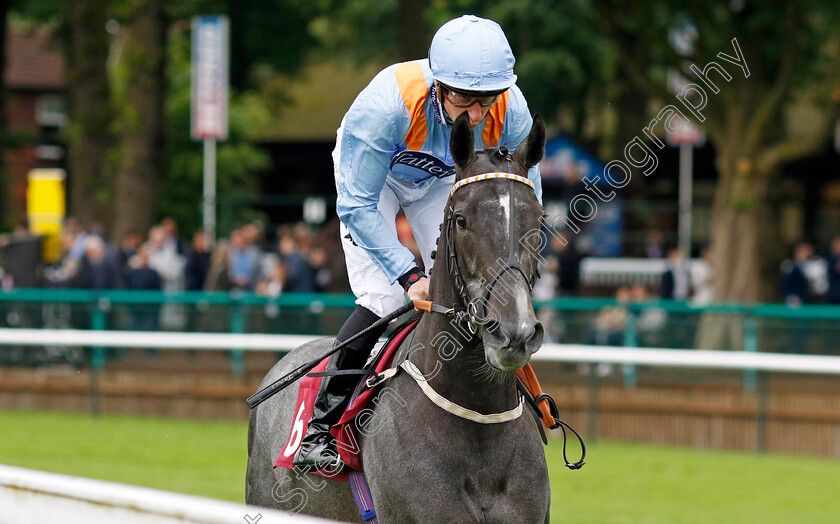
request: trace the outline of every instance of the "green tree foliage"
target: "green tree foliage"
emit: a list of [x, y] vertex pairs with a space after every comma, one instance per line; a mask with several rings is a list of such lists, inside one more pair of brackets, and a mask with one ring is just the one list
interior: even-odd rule
[[269, 72], [276, 74], [292, 74], [299, 70], [305, 62], [307, 54], [316, 43], [309, 31], [309, 22], [317, 12], [317, 2], [305, 0], [185, 0], [167, 5], [167, 14], [174, 24], [182, 25], [197, 15], [226, 15], [230, 22], [230, 81], [234, 90], [245, 90], [257, 88], [261, 79]]
[[517, 84], [523, 90], [531, 109], [546, 116], [549, 121], [562, 126], [563, 130], [581, 137], [586, 133], [585, 126], [593, 119], [592, 108], [600, 104], [612, 94], [614, 52], [600, 31], [593, 2], [578, 0], [560, 3], [552, 0], [528, 0], [511, 2], [501, 1], [470, 1], [434, 3], [431, 13], [434, 28], [450, 19], [468, 13], [490, 18], [498, 22], [506, 32], [516, 57], [516, 72], [519, 78]]
[[[702, 111], [705, 120], [701, 124], [718, 151], [717, 166], [720, 177], [715, 194], [711, 229], [713, 265], [716, 269], [715, 288], [717, 299], [729, 301], [755, 301], [762, 298], [762, 268], [772, 282], [778, 273], [778, 253], [775, 232], [769, 229], [768, 190], [781, 165], [814, 151], [826, 142], [829, 121], [813, 121], [808, 128], [824, 131], [803, 136], [796, 133], [787, 118], [793, 105], [801, 99], [805, 87], [818, 86], [826, 81], [827, 49], [837, 42], [837, 16], [833, 3], [819, 0], [779, 2], [731, 2], [722, 0], [700, 4], [679, 2], [637, 3], [630, 8], [617, 1], [598, 2], [603, 32], [614, 42], [620, 71], [659, 102], [657, 109], [677, 101], [666, 87], [665, 72], [670, 68], [683, 72], [687, 82], [696, 82], [707, 90], [708, 104]], [[688, 71], [691, 63], [702, 69], [712, 60], [725, 66], [732, 78], [730, 82], [711, 72], [721, 91], [717, 95]], [[680, 52], [673, 44], [673, 29], [688, 24], [696, 31], [692, 44]], [[719, 53], [735, 56], [733, 38], [737, 41], [749, 69], [749, 76], [737, 66], [723, 60]], [[831, 107], [827, 89], [818, 89], [811, 92], [811, 103], [826, 110]], [[686, 112], [696, 123], [699, 118]]]
[[418, 59], [426, 57], [431, 36], [426, 14], [429, 0], [348, 0], [319, 0], [314, 4], [318, 7], [310, 24], [310, 32], [316, 38], [320, 48], [314, 52], [322, 57], [347, 59], [366, 64], [372, 60], [390, 62]]
[[[159, 39], [124, 38], [137, 14], [148, 8], [146, 0], [88, 0], [56, 4], [48, 0], [21, 0], [14, 5], [19, 18], [54, 27], [57, 41], [66, 52], [69, 62], [68, 94], [71, 120], [66, 137], [70, 153], [71, 212], [84, 219], [113, 224], [110, 211], [114, 205], [123, 212], [124, 202], [144, 200], [131, 214], [138, 218], [135, 228], [146, 229], [149, 217], [176, 216], [188, 231], [200, 226], [202, 163], [201, 144], [191, 140], [189, 133], [190, 103], [190, 19], [197, 14], [227, 14], [231, 23], [231, 62], [230, 138], [219, 145], [217, 169], [219, 195], [242, 194], [253, 196], [258, 189], [256, 174], [268, 168], [268, 158], [252, 143], [265, 122], [283, 106], [285, 78], [299, 69], [314, 41], [307, 33], [314, 6], [302, 0], [186, 0], [165, 5], [163, 14], [173, 38], [168, 45], [166, 72], [167, 85], [160, 85], [165, 77], [136, 76], [141, 68], [151, 73], [156, 67], [145, 59], [158, 53]], [[164, 107], [163, 159], [155, 152], [160, 140], [148, 128], [153, 122], [154, 107], [138, 107], [143, 94], [139, 84], [148, 92], [165, 89]], [[123, 187], [128, 178], [140, 184], [141, 192]], [[132, 228], [132, 221], [123, 220], [118, 226], [119, 233]], [[143, 168], [138, 160], [142, 157], [157, 164]], [[140, 196], [157, 193], [157, 181], [160, 177], [159, 199]], [[109, 51], [114, 65], [109, 75], [106, 70]], [[114, 35], [105, 31], [108, 19]], [[146, 169], [147, 179], [139, 173]]]

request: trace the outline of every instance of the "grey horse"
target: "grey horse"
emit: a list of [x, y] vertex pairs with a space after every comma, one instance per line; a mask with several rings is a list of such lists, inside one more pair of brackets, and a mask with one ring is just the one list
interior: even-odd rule
[[[529, 185], [501, 177], [466, 184], [449, 197], [430, 286], [430, 299], [439, 307], [436, 312], [424, 313], [414, 332], [402, 343], [394, 362], [411, 361], [428, 380], [427, 384], [447, 400], [481, 414], [511, 412], [521, 405], [515, 382], [515, 373], [541, 345], [543, 330], [534, 313], [530, 293], [537, 270], [538, 232], [544, 210]], [[527, 413], [506, 422], [484, 424], [456, 416], [433, 403], [409, 374], [400, 371], [380, 386], [369, 417], [359, 429], [359, 451], [380, 523], [549, 523], [550, 488], [544, 452], [535, 419]], [[348, 483], [272, 466], [292, 432], [297, 382], [252, 410], [249, 424], [246, 499], [248, 503], [352, 522], [362, 522]], [[481, 174], [503, 172], [523, 176], [544, 157], [545, 127], [537, 114], [529, 136], [512, 154], [503, 147], [474, 151], [474, 135], [464, 114], [454, 122], [449, 146], [456, 164], [456, 183]], [[303, 345], [282, 358], [264, 378], [261, 388], [333, 347], [333, 339], [325, 338]]]

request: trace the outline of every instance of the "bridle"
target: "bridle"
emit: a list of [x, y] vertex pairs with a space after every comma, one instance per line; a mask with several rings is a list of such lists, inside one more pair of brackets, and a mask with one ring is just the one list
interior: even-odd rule
[[[454, 306], [445, 312], [455, 316], [456, 321], [464, 323], [472, 334], [476, 334], [480, 326], [487, 321], [487, 304], [495, 285], [505, 272], [514, 271], [520, 274], [525, 280], [530, 291], [534, 286], [536, 275], [528, 276], [519, 264], [514, 233], [516, 222], [516, 210], [514, 194], [514, 183], [524, 183], [534, 190], [534, 184], [527, 178], [507, 172], [495, 172], [478, 175], [460, 180], [453, 187], [450, 194], [450, 200], [457, 190], [469, 184], [487, 180], [508, 180], [509, 185], [508, 256], [503, 266], [495, 273], [478, 301], [470, 297], [465, 280], [459, 266], [457, 254], [454, 243], [454, 232], [455, 216], [454, 209], [450, 204], [444, 224], [446, 231], [446, 250], [447, 270], [454, 283], [458, 300]], [[503, 147], [497, 152], [508, 161], [509, 169], [512, 158], [507, 148]]]

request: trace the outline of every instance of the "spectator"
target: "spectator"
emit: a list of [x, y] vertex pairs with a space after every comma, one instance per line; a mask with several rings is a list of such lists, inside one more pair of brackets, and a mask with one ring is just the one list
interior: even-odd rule
[[[535, 282], [532, 292], [532, 298], [534, 302], [551, 300], [557, 296], [559, 268], [556, 254], [549, 249], [544, 249], [545, 266], [540, 268], [540, 277]], [[565, 324], [562, 312], [558, 311], [551, 307], [540, 307], [535, 309], [538, 321], [545, 327], [543, 343], [556, 343], [565, 331]]]
[[[184, 289], [184, 269], [185, 261], [183, 256], [178, 253], [176, 243], [172, 241], [165, 227], [159, 225], [152, 228], [149, 233], [149, 238], [147, 243], [149, 259], [149, 267], [157, 272], [161, 278], [163, 290], [169, 292], [178, 292]], [[160, 317], [160, 324], [163, 329], [182, 330], [186, 321], [183, 308], [180, 304], [168, 303], [161, 308]]]
[[144, 245], [139, 247], [137, 252], [128, 262], [128, 268], [126, 283], [128, 289], [139, 290], [162, 290], [162, 281], [158, 272], [150, 267], [149, 247]]
[[205, 291], [229, 291], [235, 286], [230, 278], [229, 263], [229, 249], [228, 242], [223, 241], [218, 243], [211, 256], [210, 267], [205, 281], [204, 288]]
[[684, 301], [689, 298], [691, 291], [691, 281], [688, 266], [686, 262], [684, 253], [677, 248], [670, 249], [666, 265], [666, 270], [662, 277], [661, 290], [661, 297], [665, 299], [670, 299]]
[[255, 251], [260, 253], [264, 252], [264, 244], [265, 240], [264, 235], [264, 227], [262, 223], [258, 221], [254, 221], [241, 227], [242, 232], [245, 236], [247, 244], [252, 247]]
[[137, 252], [139, 247], [143, 244], [144, 239], [142, 233], [136, 230], [132, 230], [123, 235], [120, 241], [119, 254], [120, 265], [127, 270], [129, 261]]
[[786, 303], [791, 306], [798, 306], [810, 302], [810, 297], [809, 282], [806, 275], [805, 268], [806, 264], [813, 254], [813, 249], [811, 245], [805, 242], [800, 242], [794, 247], [792, 259], [787, 260], [782, 263], [782, 278], [780, 284], [781, 292]]
[[278, 260], [275, 264], [273, 272], [269, 276], [269, 277], [258, 284], [255, 291], [259, 294], [271, 297], [278, 297], [282, 292], [285, 284], [286, 274], [284, 263]]
[[693, 290], [692, 301], [693, 305], [700, 306], [706, 305], [712, 302], [714, 298], [714, 276], [711, 256], [708, 249], [704, 249], [701, 257], [701, 261], [695, 264], [691, 269], [691, 285]]
[[293, 235], [288, 233], [280, 238], [280, 254], [286, 268], [286, 292], [315, 292], [315, 287], [314, 276], [312, 268], [300, 249], [298, 241]]
[[119, 262], [119, 255], [107, 246], [102, 238], [96, 235], [87, 235], [84, 248], [84, 253], [78, 273], [73, 279], [72, 287], [100, 290], [124, 288], [122, 267]]
[[336, 216], [321, 225], [317, 237], [313, 239], [314, 244], [321, 248], [325, 251], [326, 263], [324, 268], [317, 269], [319, 272], [325, 269], [329, 272], [329, 287], [323, 291], [334, 293], [350, 293], [350, 288], [343, 253], [340, 242], [335, 241], [340, 238], [340, 223]]
[[568, 240], [565, 244], [556, 236], [552, 236], [552, 243], [557, 254], [558, 260], [558, 296], [577, 296], [579, 291], [580, 283], [580, 268], [582, 256], [577, 249], [577, 244], [573, 236], [568, 234], [562, 236]]
[[627, 310], [626, 305], [631, 301], [631, 292], [629, 288], [622, 286], [617, 289], [616, 294], [616, 306], [606, 306], [599, 311], [595, 319], [594, 328], [590, 333], [587, 343], [589, 344], [619, 346], [623, 345], [624, 334], [627, 317]]
[[161, 220], [160, 226], [165, 233], [165, 238], [164, 243], [169, 249], [173, 249], [177, 255], [184, 255], [186, 252], [185, 243], [178, 233], [177, 221], [170, 217], [166, 217]]
[[[787, 260], [782, 263], [782, 278], [780, 284], [781, 292], [787, 305], [792, 307], [796, 307], [807, 304], [812, 300], [805, 266], [813, 255], [813, 248], [808, 242], [800, 242], [794, 246], [792, 259]], [[798, 353], [803, 354], [807, 352], [809, 322], [802, 318], [794, 320], [789, 340], [781, 346], [781, 352]]]
[[78, 222], [75, 219], [67, 217], [62, 224], [62, 229], [59, 235], [59, 239], [62, 255], [60, 262], [53, 267], [48, 268], [45, 272], [45, 278], [52, 284], [60, 287], [70, 285], [73, 278], [77, 275], [84, 253], [84, 243], [86, 235]]
[[72, 260], [79, 261], [84, 255], [84, 251], [85, 241], [88, 234], [85, 226], [80, 222], [73, 218], [69, 217], [63, 222], [62, 232], [67, 234], [70, 239], [72, 239], [71, 244], [68, 250], [68, 257]]
[[253, 290], [259, 277], [259, 258], [252, 245], [249, 245], [248, 235], [241, 229], [236, 229], [231, 234], [231, 241], [229, 253], [229, 264], [228, 269], [230, 278], [235, 287], [244, 290]]
[[203, 289], [209, 271], [211, 260], [211, 254], [209, 250], [207, 234], [203, 231], [197, 231], [193, 236], [192, 247], [187, 256], [185, 266], [185, 289], [189, 291], [199, 291]]
[[[274, 300], [266, 302], [264, 309], [264, 317], [257, 320], [267, 322], [266, 327], [272, 332], [278, 333], [288, 332], [292, 329], [299, 329], [303, 325], [309, 325], [306, 313], [302, 315], [293, 308], [281, 315], [281, 309], [278, 303]], [[271, 273], [257, 285], [256, 290], [258, 294], [273, 298], [279, 297], [283, 293], [286, 277], [285, 266], [281, 260], [275, 259]]]
[[264, 227], [261, 222], [255, 221], [241, 227], [248, 248], [252, 253], [256, 262], [254, 282], [258, 283], [271, 277], [275, 270], [276, 264], [279, 258], [278, 254], [269, 251], [267, 252], [265, 248]]
[[[667, 312], [663, 309], [652, 304], [648, 304], [639, 311], [635, 319], [636, 342], [638, 346], [647, 347], [658, 346], [662, 344], [662, 339], [663, 331], [667, 324]], [[630, 298], [633, 302], [640, 303], [650, 302], [652, 297], [650, 292], [644, 285], [637, 283], [630, 287]]]
[[651, 231], [646, 234], [644, 250], [646, 258], [664, 258], [664, 250], [662, 246], [662, 234], [658, 231]]
[[[162, 281], [158, 273], [150, 267], [149, 245], [139, 246], [137, 253], [128, 261], [127, 280], [127, 288], [134, 290], [162, 290]], [[159, 326], [160, 305], [155, 303], [138, 305], [130, 309], [127, 329], [135, 331], [157, 331]], [[150, 347], [147, 351], [148, 358], [156, 358], [158, 349]]]
[[831, 240], [830, 253], [828, 259], [827, 275], [828, 285], [828, 295], [827, 299], [830, 304], [840, 304], [840, 236], [836, 236]]
[[328, 263], [328, 257], [325, 249], [319, 246], [312, 249], [309, 258], [310, 264], [314, 273], [315, 292], [326, 292], [332, 287], [332, 273]]
[[150, 231], [148, 240], [146, 244], [149, 258], [149, 266], [159, 274], [162, 280], [164, 290], [173, 291], [179, 290], [182, 286], [184, 261], [182, 257], [178, 254], [176, 244], [170, 241], [165, 228], [162, 226], [153, 226]]

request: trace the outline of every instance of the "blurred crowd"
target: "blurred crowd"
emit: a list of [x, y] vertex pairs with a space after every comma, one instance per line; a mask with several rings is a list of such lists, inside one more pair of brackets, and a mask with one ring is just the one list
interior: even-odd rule
[[[328, 222], [315, 231], [305, 223], [283, 224], [268, 235], [264, 224], [258, 221], [242, 224], [225, 237], [212, 242], [202, 230], [184, 238], [174, 218], [165, 218], [145, 232], [132, 231], [124, 235], [117, 244], [110, 243], [99, 227], [68, 218], [64, 221], [60, 237], [61, 257], [57, 263], [45, 268], [42, 281], [45, 287], [92, 289], [96, 290], [123, 289], [178, 291], [243, 291], [276, 297], [284, 292], [313, 292], [350, 293], [339, 239], [337, 218]], [[801, 242], [792, 247], [791, 256], [781, 264], [778, 288], [782, 301], [792, 306], [815, 303], [840, 304], [840, 235], [833, 239], [825, 256], [817, 256], [811, 243]], [[714, 269], [707, 252], [690, 261], [680, 249], [665, 247], [660, 233], [647, 234], [644, 250], [647, 259], [664, 260], [665, 269], [658, 283], [647, 282], [633, 296], [688, 301], [700, 306], [712, 302], [714, 293]], [[556, 297], [591, 296], [593, 292], [582, 285], [581, 264], [587, 253], [585, 240], [566, 234], [569, 241], [563, 244], [554, 236], [542, 254], [548, 263], [541, 270], [542, 276], [534, 290], [535, 299], [544, 300]], [[395, 223], [398, 237], [422, 262], [408, 222], [402, 214]], [[616, 286], [610, 291], [618, 301], [625, 290]], [[3, 279], [3, 287], [15, 285]], [[594, 294], [603, 297], [603, 289]]]
[[[61, 258], [43, 270], [40, 281], [44, 287], [104, 290], [134, 290], [252, 292], [273, 298], [285, 293], [350, 293], [339, 235], [339, 222], [333, 219], [316, 230], [303, 223], [279, 225], [268, 234], [262, 222], [246, 222], [213, 243], [202, 230], [183, 238], [174, 219], [166, 217], [147, 231], [133, 231], [111, 244], [100, 228], [69, 218], [64, 222], [60, 238]], [[742, 340], [719, 341], [700, 337], [713, 331], [697, 325], [699, 317], [676, 313], [658, 299], [672, 300], [702, 306], [714, 301], [715, 266], [706, 252], [690, 260], [681, 250], [662, 244], [661, 235], [649, 234], [645, 247], [646, 259], [598, 259], [626, 272], [629, 266], [649, 268], [643, 279], [624, 273], [620, 282], [606, 278], [600, 284], [592, 279], [593, 269], [582, 270], [589, 252], [585, 238], [566, 234], [567, 243], [553, 237], [541, 254], [546, 261], [532, 294], [537, 301], [566, 297], [599, 296], [607, 300], [594, 310], [540, 308], [537, 314], [545, 327], [545, 342], [570, 342], [614, 346], [737, 348]], [[782, 300], [791, 307], [816, 303], [840, 304], [840, 235], [833, 240], [825, 257], [817, 256], [812, 245], [803, 241], [792, 247], [790, 257], [780, 265], [777, 289]], [[107, 321], [120, 329], [147, 331], [164, 330], [213, 331], [232, 322], [221, 313], [152, 300], [147, 304], [115, 309]], [[255, 332], [314, 333], [329, 331], [318, 309], [288, 307], [281, 312], [278, 303], [271, 301], [249, 314], [240, 328]], [[54, 327], [88, 327], [91, 321], [80, 311], [60, 304], [43, 309], [43, 325]], [[802, 352], [810, 342], [807, 321], [796, 321], [776, 344], [781, 351]], [[404, 215], [397, 218], [396, 231], [399, 238], [420, 260], [418, 248]], [[40, 321], [16, 313], [3, 319], [9, 325], [35, 325]], [[1, 277], [4, 289], [15, 285]], [[608, 365], [599, 374], [612, 372]]]
[[246, 223], [235, 229], [228, 236], [213, 243], [204, 231], [195, 231], [190, 238], [182, 238], [175, 219], [165, 218], [146, 232], [134, 231], [125, 234], [116, 245], [109, 243], [98, 227], [90, 227], [70, 218], [64, 222], [60, 239], [62, 254], [59, 262], [45, 269], [44, 278], [46, 287], [94, 289], [98, 290], [121, 289], [177, 291], [227, 291], [238, 290], [276, 296], [284, 292], [348, 292], [344, 278], [343, 257], [335, 255], [340, 248], [334, 228], [330, 223], [316, 234], [304, 223], [279, 226], [269, 240], [262, 222]]

